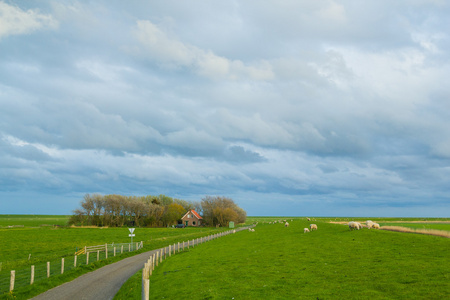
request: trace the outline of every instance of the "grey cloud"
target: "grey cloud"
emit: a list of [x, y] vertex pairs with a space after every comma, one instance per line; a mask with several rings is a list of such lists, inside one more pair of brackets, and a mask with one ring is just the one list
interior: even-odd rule
[[[23, 144], [1, 141], [1, 191], [15, 191], [14, 198], [20, 193], [61, 194], [66, 199], [89, 192], [162, 193], [193, 197], [206, 194], [231, 194], [244, 203], [250, 211], [261, 211], [256, 199], [260, 199], [270, 211], [276, 203], [285, 208], [310, 209], [309, 213], [329, 211], [361, 213], [366, 206], [381, 212], [383, 207], [405, 208], [412, 215], [421, 201], [445, 208], [449, 162], [448, 105], [448, 36], [449, 5], [423, 1], [370, 1], [362, 3], [326, 1], [306, 2], [199, 2], [193, 5], [171, 1], [148, 3], [108, 1], [42, 2], [16, 1], [13, 10], [34, 22], [32, 26], [1, 34], [0, 83], [0, 133]], [[279, 213], [292, 211], [280, 208]]]
[[263, 162], [267, 160], [262, 156], [259, 153], [248, 150], [241, 146], [231, 146], [225, 150], [225, 159], [228, 161], [238, 163], [248, 163]]

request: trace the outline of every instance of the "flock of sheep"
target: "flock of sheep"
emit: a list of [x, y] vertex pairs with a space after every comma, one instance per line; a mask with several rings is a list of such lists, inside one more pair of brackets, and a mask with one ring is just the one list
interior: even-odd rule
[[[361, 223], [353, 221], [352, 221], [348, 223], [349, 229], [352, 230], [356, 229], [358, 230], [364, 227]], [[369, 229], [373, 228], [376, 229], [380, 229], [380, 225], [379, 224], [374, 222], [370, 220], [369, 220], [367, 221], [366, 222], [366, 227]]]
[[[365, 221], [365, 226], [364, 226], [360, 223], [355, 221], [350, 221], [348, 224], [350, 230], [354, 230], [356, 229], [358, 230], [364, 227], [365, 227], [369, 229], [373, 228], [374, 229], [380, 229], [380, 225], [370, 220]], [[309, 228], [304, 228], [304, 233], [307, 233], [318, 229], [317, 225], [315, 224], [310, 224]], [[285, 227], [289, 227], [289, 223], [285, 220], [281, 221], [268, 222], [270, 223], [268, 224], [283, 223]], [[250, 231], [254, 232], [255, 230], [253, 228], [249, 228], [249, 232]], [[307, 218], [308, 221], [311, 221], [311, 218]]]

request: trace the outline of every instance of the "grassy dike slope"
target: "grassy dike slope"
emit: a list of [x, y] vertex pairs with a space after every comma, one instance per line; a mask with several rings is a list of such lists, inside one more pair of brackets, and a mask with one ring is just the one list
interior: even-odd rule
[[[169, 258], [156, 268], [150, 279], [150, 299], [177, 299], [181, 297], [192, 299], [370, 299], [448, 299], [450, 295], [450, 239], [432, 236], [372, 230], [349, 231], [347, 226], [316, 221], [320, 230], [304, 234], [303, 228], [309, 226], [309, 221], [293, 220], [288, 228], [281, 224], [259, 224], [252, 233], [247, 231], [223, 237]], [[123, 287], [115, 299], [140, 299], [140, 286], [141, 274], [136, 274]]]

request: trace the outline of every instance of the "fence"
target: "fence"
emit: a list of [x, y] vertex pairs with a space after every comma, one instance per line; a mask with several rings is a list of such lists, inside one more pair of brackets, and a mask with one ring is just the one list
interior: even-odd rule
[[142, 270], [142, 300], [149, 300], [150, 294], [150, 278], [154, 270], [162, 261], [175, 254], [190, 248], [198, 245], [232, 233], [236, 233], [238, 231], [247, 230], [255, 225], [248, 227], [243, 227], [211, 235], [204, 237], [191, 240], [185, 241], [162, 248], [154, 250], [145, 264]]
[[39, 281], [45, 280], [51, 276], [59, 275], [83, 265], [85, 265], [124, 253], [141, 249], [143, 246], [143, 241], [136, 243], [107, 244], [95, 246], [87, 246], [77, 252], [73, 255], [67, 255], [59, 260], [39, 263], [15, 270], [2, 270], [2, 263], [0, 263], [0, 293], [12, 291], [16, 288], [23, 287], [27, 285], [31, 285]]

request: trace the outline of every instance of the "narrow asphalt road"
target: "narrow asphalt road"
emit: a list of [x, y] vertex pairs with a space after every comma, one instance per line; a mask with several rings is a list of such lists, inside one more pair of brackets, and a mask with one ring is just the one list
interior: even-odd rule
[[[83, 275], [73, 280], [45, 292], [31, 299], [34, 300], [71, 300], [75, 299], [80, 300], [107, 300], [112, 299], [126, 281], [133, 275], [143, 268], [148, 259], [155, 253], [161, 250], [157, 249], [130, 257]], [[191, 247], [193, 242], [197, 245], [197, 239], [190, 241]], [[248, 227], [236, 229], [236, 231], [240, 231], [248, 228]]]
[[45, 292], [33, 298], [37, 300], [71, 300], [75, 299], [80, 300], [93, 300], [112, 299], [126, 281], [133, 275], [143, 268], [150, 256], [158, 250], [153, 250], [148, 252], [143, 253], [130, 257], [83, 275], [69, 282], [63, 284]]

